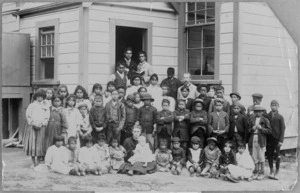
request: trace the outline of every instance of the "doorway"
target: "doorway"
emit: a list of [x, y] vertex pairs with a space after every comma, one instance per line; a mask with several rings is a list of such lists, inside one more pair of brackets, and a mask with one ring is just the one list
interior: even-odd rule
[[132, 60], [138, 63], [139, 59], [138, 57], [138, 53], [143, 50], [146, 51], [147, 46], [146, 43], [146, 39], [147, 29], [131, 27], [120, 26], [116, 26], [116, 37], [115, 46], [116, 50], [115, 51], [115, 61], [116, 63], [124, 57], [123, 53], [125, 48], [127, 47], [131, 47], [133, 51]]
[[[21, 102], [22, 99], [8, 98], [10, 99], [5, 98], [7, 99], [2, 99], [2, 113], [3, 117], [2, 128], [2, 139], [7, 139], [11, 137], [15, 132], [17, 129], [19, 125], [19, 109]], [[14, 137], [17, 138], [17, 136]]]

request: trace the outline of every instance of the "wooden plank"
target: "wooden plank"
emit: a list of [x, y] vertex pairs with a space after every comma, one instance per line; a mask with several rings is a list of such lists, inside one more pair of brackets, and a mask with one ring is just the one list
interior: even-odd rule
[[254, 3], [248, 2], [241, 2], [240, 4], [240, 8], [242, 12], [247, 13], [251, 13], [264, 16], [268, 16], [270, 17], [274, 16], [273, 12], [272, 11], [265, 2]]
[[228, 43], [232, 43], [233, 41], [233, 33], [225, 33], [227, 34], [224, 33], [222, 34], [220, 34], [220, 44]]
[[93, 63], [95, 64], [89, 64], [89, 69], [88, 73], [90, 74], [91, 73], [106, 74], [112, 74], [112, 66], [108, 64], [97, 64]]
[[72, 74], [79, 73], [78, 66], [80, 64], [76, 63], [71, 63], [73, 64], [59, 64], [58, 67], [58, 74]]
[[78, 53], [79, 51], [79, 43], [77, 42], [73, 43], [69, 43], [59, 44], [59, 54], [68, 53]]
[[[263, 56], [277, 57], [282, 58], [280, 57], [289, 58], [290, 56], [289, 51], [288, 49], [284, 49], [277, 47], [273, 47], [262, 45], [255, 45], [243, 44], [243, 46], [242, 53], [245, 54]], [[294, 55], [296, 54], [296, 50], [295, 49], [291, 49], [295, 52]]]
[[176, 38], [178, 37], [177, 30], [178, 29], [174, 29], [159, 27], [153, 27], [153, 36], [159, 37], [163, 37]]
[[155, 56], [154, 54], [153, 59], [153, 63], [157, 65], [163, 65], [167, 64], [169, 65], [173, 65], [177, 64], [176, 57], [164, 56]]
[[77, 63], [79, 62], [79, 58], [78, 53], [73, 53], [69, 54], [59, 54], [58, 59], [58, 60], [60, 64], [62, 63], [66, 64], [71, 63]]
[[287, 66], [292, 69], [298, 69], [298, 62], [296, 57], [285, 58], [281, 57], [281, 58], [265, 56], [251, 55], [247, 54], [243, 54], [241, 64], [250, 65], [257, 65], [268, 66], [281, 67], [285, 67]]
[[176, 48], [178, 47], [178, 39], [174, 38], [160, 37], [155, 37], [154, 35], [153, 40], [153, 46], [169, 47]]
[[232, 43], [228, 43], [226, 44], [222, 44], [220, 45], [220, 49], [219, 53], [222, 54], [232, 54], [233, 52], [233, 44]]
[[106, 84], [109, 76], [111, 75], [107, 74], [89, 74], [89, 84], [95, 84], [93, 83], [97, 82], [101, 84]]
[[88, 46], [88, 48], [90, 51], [90, 53], [110, 53], [110, 51], [109, 44], [107, 43], [98, 43], [90, 42]]
[[79, 75], [77, 74], [64, 74], [60, 75], [59, 73], [58, 78], [59, 81], [60, 79], [61, 84], [78, 84], [79, 82]]
[[101, 21], [89, 20], [89, 31], [94, 32], [109, 32], [109, 22], [107, 21]]
[[230, 12], [234, 11], [233, 10], [233, 3], [231, 2], [223, 2], [221, 5], [221, 13]]
[[291, 39], [291, 38], [286, 31], [286, 30], [280, 28], [276, 28], [263, 25], [253, 24], [242, 23], [243, 32], [247, 34], [253, 34], [270, 37], [283, 38]]
[[177, 48], [163, 47], [153, 46], [153, 55], [156, 56], [176, 56], [177, 54]]
[[233, 32], [233, 23], [224, 23], [222, 24], [221, 22], [220, 27], [220, 33], [228, 33]]
[[61, 23], [60, 25], [60, 29], [59, 33], [61, 33], [74, 32], [79, 31], [79, 21], [71, 21], [73, 22]]
[[229, 23], [233, 22], [233, 12], [228, 12], [226, 13], [221, 13], [220, 22], [221, 23]]
[[220, 64], [232, 64], [233, 60], [232, 59], [232, 54], [220, 54]]
[[59, 42], [61, 43], [65, 43], [78, 42], [79, 40], [79, 34], [76, 30], [76, 32], [64, 33], [59, 35]]
[[99, 32], [89, 32], [89, 42], [92, 43], [97, 43], [95, 42], [100, 43], [98, 42], [103, 43], [109, 43], [110, 39], [109, 41], [109, 33], [107, 32], [103, 32], [97, 31]]
[[262, 25], [271, 27], [280, 28], [283, 26], [281, 24], [275, 16], [273, 17], [269, 17], [258, 15], [247, 13], [242, 13], [243, 22], [246, 23]]
[[105, 64], [109, 64], [110, 60], [109, 56], [110, 58], [110, 56], [107, 52], [106, 54], [104, 53], [89, 53], [89, 57], [87, 58], [89, 58], [88, 62], [91, 64], [92, 63], [98, 64], [102, 63]]

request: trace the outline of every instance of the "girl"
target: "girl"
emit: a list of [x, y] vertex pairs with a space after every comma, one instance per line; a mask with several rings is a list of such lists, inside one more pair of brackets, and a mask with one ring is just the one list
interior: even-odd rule
[[69, 157], [68, 149], [67, 148], [63, 146], [64, 142], [64, 137], [60, 135], [54, 137], [55, 144], [48, 148], [45, 159], [45, 163], [48, 167], [50, 169], [55, 172], [63, 174], [69, 174], [71, 170], [71, 167], [68, 165]]
[[102, 95], [102, 89], [103, 89], [101, 84], [97, 83], [96, 83], [93, 85], [92, 92], [89, 98], [92, 105], [92, 107], [94, 103], [94, 99], [96, 95]]
[[83, 103], [87, 105], [88, 110], [92, 109], [91, 108], [91, 103], [89, 99], [88, 95], [85, 89], [86, 88], [84, 88], [80, 85], [79, 85], [75, 88], [74, 95], [76, 95], [76, 103], [75, 107], [77, 108]]
[[44, 141], [45, 135], [45, 129], [48, 122], [50, 116], [50, 112], [49, 108], [44, 100], [45, 98], [45, 93], [43, 90], [39, 90], [34, 94], [33, 98], [34, 102], [29, 105], [26, 111], [26, 116], [27, 122], [28, 124], [26, 129], [27, 133], [25, 138], [24, 139], [24, 149], [27, 155], [29, 155], [32, 157], [33, 167], [37, 166], [39, 163], [40, 159], [42, 159], [45, 155]]
[[58, 87], [58, 94], [62, 96], [63, 96], [62, 107], [65, 108], [67, 107], [66, 100], [69, 94], [68, 89], [68, 87], [66, 85], [62, 84]]
[[180, 90], [182, 97], [181, 99], [185, 101], [186, 106], [186, 110], [187, 109], [191, 111], [194, 109], [192, 109], [193, 105], [193, 101], [194, 101], [193, 99], [189, 97], [189, 93], [190, 91], [189, 87], [185, 86], [184, 86], [180, 88]]
[[134, 151], [133, 152], [134, 154], [128, 161], [133, 164], [136, 162], [142, 162], [145, 164], [142, 166], [147, 167], [147, 162], [152, 162], [154, 159], [152, 152], [149, 145], [146, 141], [146, 138], [144, 136], [140, 136], [138, 139], [138, 144], [136, 146]]
[[66, 136], [66, 132], [68, 128], [67, 121], [66, 117], [63, 111], [62, 104], [63, 97], [59, 95], [54, 95], [54, 96], [52, 99], [52, 105], [50, 108], [50, 117], [45, 133], [45, 141], [44, 139], [45, 146], [45, 150], [47, 150], [54, 142], [53, 143], [54, 136], [60, 135], [65, 136]]
[[70, 137], [68, 140], [68, 142], [69, 158], [68, 165], [73, 169], [70, 171], [70, 175], [75, 175], [80, 176], [80, 175], [84, 176], [85, 174], [84, 169], [85, 171], [85, 169], [82, 164], [80, 164], [78, 159], [79, 157], [79, 148], [77, 148], [77, 141], [75, 137]]
[[98, 138], [98, 144], [97, 142], [94, 146], [96, 150], [97, 167], [98, 169], [99, 175], [105, 174], [109, 172], [111, 168], [110, 165], [110, 154], [108, 146], [106, 143], [106, 137], [104, 134], [100, 134]]
[[77, 140], [77, 146], [80, 147], [79, 137], [79, 133], [80, 127], [83, 123], [82, 122], [82, 116], [77, 108], [75, 108], [76, 102], [76, 96], [72, 94], [70, 94], [67, 98], [67, 108], [64, 109], [64, 113], [66, 117], [68, 126], [67, 132], [65, 138], [65, 143], [66, 143], [68, 138], [72, 136], [76, 138]]
[[150, 79], [150, 77], [153, 73], [152, 65], [151, 65], [145, 60], [147, 59], [146, 52], [142, 51], [140, 51], [139, 54], [139, 60], [140, 62], [137, 67], [138, 71], [138, 73], [145, 73], [143, 74], [143, 78], [146, 84], [147, 83], [148, 83]]
[[117, 171], [124, 162], [124, 158], [126, 155], [126, 151], [123, 146], [120, 145], [117, 139], [113, 139], [110, 148], [109, 146], [110, 158], [110, 164], [112, 168], [113, 171], [117, 172]]
[[148, 93], [152, 95], [153, 98], [155, 98], [155, 100], [152, 105], [156, 108], [160, 108], [161, 103], [162, 99], [162, 92], [163, 92], [161, 88], [157, 85], [158, 81], [158, 77], [157, 74], [152, 74], [150, 77], [150, 84], [147, 88]]
[[231, 165], [236, 165], [235, 155], [234, 154], [232, 150], [232, 143], [228, 142], [226, 142], [223, 149], [223, 152], [219, 159], [219, 170], [220, 176], [224, 179], [226, 175], [226, 174], [230, 173], [228, 169], [228, 166]]
[[159, 148], [155, 151], [155, 158], [157, 166], [157, 171], [164, 172], [168, 172], [170, 169], [171, 164], [173, 159], [172, 155], [172, 151], [169, 149], [168, 148], [168, 141], [165, 139], [161, 139], [159, 144]]
[[190, 173], [190, 176], [193, 177], [195, 172], [196, 172], [196, 176], [199, 177], [201, 172], [201, 167], [203, 163], [204, 159], [204, 152], [200, 146], [201, 141], [199, 137], [195, 136], [191, 138], [191, 143], [192, 148], [189, 148], [187, 152], [188, 162], [187, 160], [186, 166]]
[[142, 100], [141, 99], [141, 94], [137, 92], [134, 92], [133, 94], [135, 98], [135, 101], [134, 106], [138, 108], [138, 109], [143, 106], [144, 106], [144, 104]]
[[111, 92], [117, 89], [116, 88], [116, 87], [113, 81], [109, 81], [107, 84], [107, 87], [105, 92], [103, 96], [103, 104], [104, 108], [105, 106], [111, 99]]
[[54, 94], [54, 89], [52, 88], [47, 88], [46, 91], [46, 99], [45, 100], [48, 106], [50, 107], [52, 103], [52, 98], [55, 93]]
[[84, 140], [87, 136], [91, 136], [92, 128], [90, 124], [89, 113], [88, 108], [87, 110], [87, 105], [88, 104], [82, 103], [78, 108], [81, 114], [82, 118], [82, 125], [80, 126], [79, 135], [81, 148], [83, 145]]
[[131, 80], [131, 84], [132, 86], [127, 89], [126, 94], [126, 98], [129, 94], [133, 94], [134, 92], [138, 92], [138, 90], [142, 85], [142, 77], [138, 75], [134, 75]]
[[147, 88], [142, 86], [137, 90], [140, 94], [142, 98], [146, 93], [148, 93], [147, 90]]
[[[162, 101], [164, 99], [166, 99], [170, 101], [170, 106], [169, 110], [173, 112], [175, 111], [175, 106], [176, 106], [175, 102], [176, 103], [174, 98], [170, 96], [169, 95], [170, 89], [168, 85], [161, 85], [161, 87], [163, 91]], [[160, 108], [156, 109], [159, 111], [162, 110], [161, 106]]]

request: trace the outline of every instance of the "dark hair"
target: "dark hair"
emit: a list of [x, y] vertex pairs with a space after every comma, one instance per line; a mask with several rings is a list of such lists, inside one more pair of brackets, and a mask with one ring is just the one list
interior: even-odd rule
[[199, 84], [197, 87], [197, 91], [200, 92], [200, 89], [204, 87], [205, 89], [206, 87], [207, 93], [209, 91], [208, 86], [205, 84]]
[[215, 87], [215, 91], [222, 90], [224, 91], [225, 90], [223, 86], [222, 85], [218, 85]]
[[46, 93], [44, 89], [40, 88], [38, 89], [37, 90], [34, 94], [33, 96], [33, 100], [34, 102], [37, 98], [38, 97], [42, 97], [44, 100], [46, 97]]
[[182, 86], [180, 90], [181, 92], [185, 90], [188, 90], [186, 91], [190, 92], [190, 90], [188, 86]]
[[73, 136], [72, 136], [68, 138], [68, 144], [71, 144], [69, 143], [74, 142], [76, 145], [77, 143], [77, 141], [75, 137]]
[[96, 99], [101, 99], [103, 102], [103, 96], [98, 94], [96, 94], [94, 98], [94, 102]]
[[64, 143], [64, 136], [60, 135], [55, 135], [53, 141], [55, 142], [59, 141], [63, 141]]
[[162, 102], [162, 104], [167, 103], [170, 105], [170, 101], [167, 99], [163, 99]]
[[119, 86], [118, 85], [117, 90], [122, 89], [126, 90], [126, 88], [125, 87], [121, 85], [122, 86]]
[[225, 141], [224, 148], [226, 145], [230, 145], [229, 146], [232, 150], [233, 146], [233, 143], [231, 141], [227, 141], [226, 143]]
[[124, 54], [128, 51], [134, 52], [133, 51], [131, 47], [126, 47], [124, 50], [123, 54], [124, 52]]
[[118, 140], [119, 139], [113, 138], [111, 142], [111, 145], [116, 142], [118, 145], [119, 147], [120, 144]]
[[139, 57], [141, 53], [142, 54], [147, 58], [147, 55], [145, 51], [140, 51], [138, 54]]
[[240, 142], [237, 143], [237, 145], [239, 148], [243, 147], [241, 148], [246, 148], [246, 144], [245, 143], [240, 141]]
[[60, 90], [63, 88], [67, 89], [66, 90], [66, 94], [67, 92], [66, 96], [66, 98], [69, 94], [67, 85], [63, 84], [61, 84], [58, 88], [58, 94], [60, 94]]
[[56, 98], [59, 98], [62, 102], [63, 100], [63, 96], [62, 96], [58, 94], [54, 94], [52, 97], [51, 101], [53, 102]]
[[113, 81], [109, 81], [107, 84], [107, 87], [106, 89], [107, 91], [109, 86], [114, 86], [116, 89], [116, 86], [114, 82]]
[[85, 140], [85, 144], [89, 143], [93, 143], [93, 137], [88, 135], [87, 137], [86, 135], [84, 142]]
[[134, 79], [139, 78], [140, 80], [140, 84], [142, 84], [143, 80], [143, 78], [141, 76], [137, 75], [135, 76], [133, 76], [130, 81], [131, 85], [134, 85], [133, 81], [134, 83]]
[[163, 87], [167, 87], [169, 89], [171, 88], [166, 84], [161, 84], [160, 87], [162, 88]]
[[158, 77], [159, 76], [155, 73], [150, 76], [150, 80], [153, 80], [151, 79], [156, 78], [157, 82], [159, 80]]
[[89, 98], [86, 90], [83, 86], [79, 85], [75, 88], [74, 94], [76, 97], [77, 99], [77, 95], [76, 94], [78, 90], [81, 90], [83, 93], [83, 99], [89, 99]]
[[102, 85], [98, 83], [95, 83], [92, 88], [92, 94], [95, 90], [95, 89], [99, 88], [101, 91], [103, 89]]
[[145, 89], [147, 93], [147, 88], [142, 86], [142, 87], [139, 88], [138, 91], [140, 93], [142, 89]]
[[119, 67], [121, 65], [125, 66], [125, 63], [121, 61], [119, 62], [117, 62], [116, 67]]
[[107, 141], [106, 140], [106, 135], [102, 133], [100, 133], [97, 138], [99, 142], [101, 140]]
[[173, 67], [169, 67], [167, 70], [167, 74], [173, 74], [174, 76], [175, 73], [175, 69]]
[[74, 94], [70, 94], [70, 96], [69, 94], [66, 100], [67, 105], [68, 107], [68, 101], [70, 101], [72, 97], [73, 99], [74, 97], [74, 108], [76, 105], [76, 96]]

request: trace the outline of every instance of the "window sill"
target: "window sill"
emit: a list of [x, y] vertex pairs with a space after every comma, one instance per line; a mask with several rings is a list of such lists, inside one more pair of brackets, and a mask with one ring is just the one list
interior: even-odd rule
[[34, 88], [36, 88], [48, 86], [52, 87], [54, 86], [58, 86], [60, 85], [60, 81], [56, 80], [33, 80], [35, 81], [31, 81], [33, 82], [31, 83]]
[[222, 80], [218, 80], [206, 79], [199, 79], [201, 78], [197, 79], [193, 79], [192, 77], [191, 83], [196, 84], [201, 84], [216, 85], [220, 85], [222, 84]]

